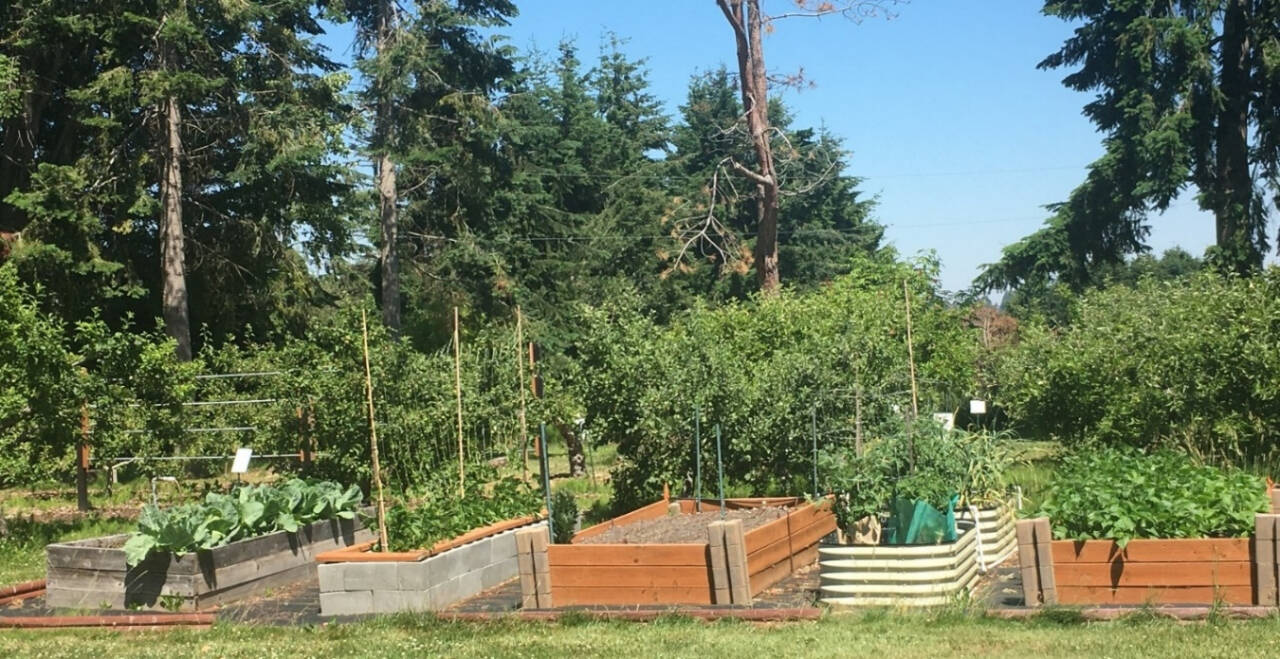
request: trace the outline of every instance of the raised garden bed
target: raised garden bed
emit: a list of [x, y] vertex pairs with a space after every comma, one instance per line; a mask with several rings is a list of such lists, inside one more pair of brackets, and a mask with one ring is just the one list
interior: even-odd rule
[[347, 546], [370, 539], [372, 535], [358, 519], [319, 521], [299, 529], [297, 533], [278, 532], [234, 542], [224, 546], [179, 556], [164, 552], [154, 552], [136, 566], [128, 567], [123, 546], [129, 535], [125, 534], [50, 545], [46, 548], [47, 564], [47, 604], [52, 607], [83, 608], [126, 608], [162, 606], [171, 609], [191, 608], [200, 609], [260, 592], [268, 588], [302, 580], [315, 573], [315, 558], [318, 553]]
[[[976, 525], [978, 554], [977, 558], [980, 571], [984, 572], [1008, 559], [1017, 549], [1016, 533], [1015, 528], [1016, 512], [1014, 504], [1006, 502], [1001, 504], [977, 508]], [[972, 510], [967, 508], [957, 513], [961, 519], [973, 519]]]
[[952, 543], [933, 545], [849, 545], [824, 543], [819, 547], [822, 603], [838, 607], [875, 606], [933, 606], [949, 603], [959, 594], [968, 591], [979, 578], [978, 550], [979, 533], [972, 520], [957, 520], [958, 538]]
[[1113, 540], [1051, 540], [1048, 518], [1019, 521], [1017, 531], [1025, 600], [1031, 607], [1041, 604], [1081, 605], [1210, 604], [1276, 606], [1277, 597], [1276, 525], [1279, 515], [1258, 514], [1256, 531], [1252, 538], [1133, 539], [1122, 548]]
[[661, 501], [577, 533], [568, 545], [547, 545], [545, 535], [525, 534], [521, 540], [521, 573], [525, 607], [540, 608], [575, 606], [748, 604], [754, 596], [817, 558], [818, 541], [835, 531], [835, 519], [826, 501], [810, 504], [799, 498], [726, 499], [727, 521], [720, 521], [718, 501], [704, 501], [699, 515], [692, 500]]
[[375, 540], [318, 555], [321, 614], [326, 616], [442, 610], [518, 576], [516, 532], [529, 529], [545, 529], [547, 524], [532, 516], [497, 523], [436, 544], [429, 549], [406, 552], [374, 552]]

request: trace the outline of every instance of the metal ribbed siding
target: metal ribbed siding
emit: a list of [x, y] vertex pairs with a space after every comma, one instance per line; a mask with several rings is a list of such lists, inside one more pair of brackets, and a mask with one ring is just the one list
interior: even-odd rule
[[979, 577], [978, 554], [978, 534], [971, 520], [959, 520], [956, 525], [961, 534], [955, 543], [944, 545], [916, 546], [855, 546], [822, 544], [819, 551], [822, 602], [836, 607], [865, 606], [931, 606], [949, 603], [959, 594], [970, 589]]
[[1010, 502], [999, 506], [978, 509], [978, 539], [981, 544], [980, 568], [984, 571], [1001, 563], [1014, 553], [1017, 547], [1015, 525], [1016, 515], [1014, 507]]

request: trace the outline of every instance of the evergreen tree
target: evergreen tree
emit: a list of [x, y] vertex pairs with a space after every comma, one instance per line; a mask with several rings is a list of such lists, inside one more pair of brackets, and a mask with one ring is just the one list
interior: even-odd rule
[[1215, 243], [1208, 256], [1221, 268], [1246, 274], [1260, 267], [1269, 242], [1265, 232], [1268, 213], [1280, 197], [1280, 73], [1274, 62], [1280, 57], [1280, 5], [1258, 0], [1200, 0], [1117, 2], [1053, 0], [1045, 3], [1044, 13], [1081, 24], [1060, 50], [1042, 61], [1041, 68], [1080, 67], [1063, 80], [1070, 89], [1098, 93], [1084, 111], [1104, 135], [1105, 154], [1091, 166], [1086, 179], [1064, 203], [1050, 207], [1053, 213], [1044, 228], [1005, 249], [1000, 261], [987, 267], [975, 284], [985, 290], [1060, 281], [1078, 291], [1090, 284], [1097, 266], [1121, 262], [1126, 255], [1144, 251], [1150, 213], [1163, 211], [1189, 185], [1198, 187], [1200, 207], [1215, 215]]

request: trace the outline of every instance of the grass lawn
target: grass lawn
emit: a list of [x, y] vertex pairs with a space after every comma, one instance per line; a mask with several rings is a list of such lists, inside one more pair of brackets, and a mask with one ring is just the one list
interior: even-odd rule
[[49, 521], [31, 522], [22, 518], [7, 520], [7, 536], [0, 538], [0, 586], [4, 586], [45, 577], [46, 563], [45, 545], [55, 542], [96, 537], [135, 530], [137, 524], [135, 520], [90, 515], [64, 521]]
[[860, 616], [839, 616], [816, 622], [758, 625], [737, 622], [703, 623], [677, 617], [649, 624], [628, 623], [566, 622], [557, 624], [498, 622], [481, 624], [447, 623], [424, 617], [403, 616], [366, 623], [301, 629], [222, 625], [207, 631], [139, 632], [73, 631], [37, 632], [0, 632], [0, 652], [15, 656], [130, 656], [155, 657], [192, 656], [250, 657], [359, 656], [384, 657], [423, 656], [474, 657], [508, 656], [535, 657], [638, 656], [649, 657], [805, 657], [809, 656], [942, 657], [961, 656], [1026, 657], [1260, 657], [1280, 653], [1280, 620], [1180, 625], [1163, 621], [1139, 620], [1086, 624], [1000, 621], [959, 615], [937, 617], [903, 614], [873, 613]]

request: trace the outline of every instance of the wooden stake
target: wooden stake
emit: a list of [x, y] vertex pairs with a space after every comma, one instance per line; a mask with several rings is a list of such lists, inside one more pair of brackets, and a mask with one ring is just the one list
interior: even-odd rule
[[76, 474], [77, 496], [77, 506], [79, 511], [89, 511], [92, 507], [89, 500], [88, 489], [89, 450], [90, 428], [89, 404], [85, 401], [82, 405], [81, 414], [81, 428], [80, 439], [77, 445], [77, 467]]
[[455, 357], [455, 386], [457, 417], [458, 447], [459, 477], [459, 496], [465, 495], [465, 479], [462, 399], [460, 375], [460, 337], [458, 308], [454, 306], [454, 334], [453, 338]]
[[524, 363], [523, 348], [522, 315], [521, 308], [516, 306], [516, 353], [518, 368], [518, 388], [520, 392], [520, 407], [519, 411], [520, 433], [522, 460], [522, 480], [528, 481], [528, 440], [526, 407], [527, 409], [527, 394], [524, 387]]
[[363, 357], [366, 375], [366, 387], [370, 434], [373, 479], [377, 495], [377, 512], [380, 540], [380, 551], [389, 551], [384, 497], [381, 477], [376, 428], [376, 423], [368, 341], [367, 314], [362, 308]]
[[909, 289], [907, 281], [903, 279], [904, 291], [904, 295], [906, 303], [906, 314], [907, 342], [911, 383], [912, 401], [912, 412], [913, 420], [918, 417], [918, 393], [914, 361], [912, 330], [911, 307], [911, 302]]

